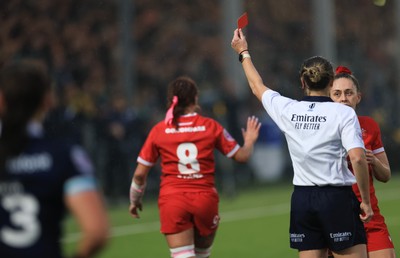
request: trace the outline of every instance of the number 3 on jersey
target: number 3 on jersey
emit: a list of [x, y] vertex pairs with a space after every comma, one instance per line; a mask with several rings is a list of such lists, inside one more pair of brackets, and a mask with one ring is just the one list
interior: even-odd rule
[[181, 174], [191, 174], [200, 172], [200, 165], [197, 159], [198, 154], [198, 150], [195, 144], [191, 143], [183, 143], [178, 146], [177, 151], [177, 156], [179, 160], [178, 163], [178, 169]]
[[6, 211], [10, 212], [10, 221], [13, 225], [12, 227], [8, 226], [0, 227], [0, 237], [2, 242], [10, 246], [17, 248], [27, 248], [36, 242], [40, 236], [41, 231], [40, 224], [37, 218], [39, 211], [39, 204], [37, 200], [34, 196], [26, 194], [12, 194], [3, 197], [0, 203]]

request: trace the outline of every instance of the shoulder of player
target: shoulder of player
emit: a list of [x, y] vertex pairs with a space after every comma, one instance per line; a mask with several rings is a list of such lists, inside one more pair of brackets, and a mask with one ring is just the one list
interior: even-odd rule
[[75, 156], [86, 155], [87, 157], [87, 153], [84, 147], [80, 144], [75, 141], [68, 138], [55, 137], [51, 137], [49, 138], [45, 137], [40, 139], [36, 145], [39, 149], [44, 149], [51, 153], [53, 156], [66, 157], [68, 156], [72, 158]]
[[[209, 127], [213, 127], [218, 126], [222, 127], [222, 126], [216, 119], [198, 114], [196, 114], [196, 118], [193, 125], [197, 126], [202, 125], [204, 125], [209, 128]], [[168, 127], [163, 120], [154, 125], [151, 129], [150, 132], [157, 133], [160, 131], [166, 131], [164, 130]]]
[[274, 106], [277, 105], [285, 107], [285, 106], [289, 106], [304, 102], [305, 101], [300, 101], [296, 99], [291, 98], [280, 94], [279, 92], [269, 89], [265, 91], [262, 96], [262, 100], [263, 104], [266, 100], [267, 104], [269, 102], [273, 103]]
[[150, 128], [149, 132], [161, 130], [163, 130], [168, 126], [166, 125], [164, 120], [161, 121], [157, 122], [154, 126]]
[[205, 125], [207, 127], [221, 127], [221, 128], [223, 127], [220, 122], [219, 123], [216, 119], [209, 117], [207, 117], [199, 115], [199, 118], [201, 122], [201, 124]]
[[342, 116], [356, 116], [356, 113], [354, 109], [353, 108], [343, 104], [334, 102], [326, 102], [329, 106], [329, 108], [328, 109], [333, 111]]
[[372, 117], [368, 116], [358, 116], [359, 121], [361, 122], [365, 122], [373, 124], [377, 124], [377, 123]]
[[71, 149], [74, 144], [74, 141], [69, 138], [59, 137], [55, 137], [44, 135], [46, 136], [40, 137], [31, 137], [30, 142], [30, 146], [31, 146], [35, 149], [43, 149], [48, 151], [52, 153], [63, 153], [67, 152]]
[[367, 127], [372, 128], [372, 127], [379, 128], [379, 124], [371, 117], [367, 116], [358, 116], [359, 122], [362, 128], [363, 127]]

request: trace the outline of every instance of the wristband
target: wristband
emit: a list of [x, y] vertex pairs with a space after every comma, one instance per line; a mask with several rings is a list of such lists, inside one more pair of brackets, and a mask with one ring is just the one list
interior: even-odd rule
[[140, 186], [140, 185], [135, 184], [134, 179], [131, 184], [130, 191], [130, 200], [131, 204], [136, 204], [139, 200], [140, 202], [144, 194], [145, 186], [146, 186], [145, 184]]
[[250, 54], [246, 53], [244, 54], [240, 54], [239, 57], [239, 62], [242, 63], [245, 58], [251, 58]]

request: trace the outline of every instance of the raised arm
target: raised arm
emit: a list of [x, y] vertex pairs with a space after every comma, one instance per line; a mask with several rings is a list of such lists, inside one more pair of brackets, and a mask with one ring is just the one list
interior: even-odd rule
[[242, 133], [244, 141], [244, 143], [242, 147], [237, 151], [233, 157], [234, 160], [238, 162], [247, 162], [249, 159], [253, 151], [254, 147], [254, 145], [258, 137], [261, 124], [256, 117], [253, 116], [248, 118], [247, 123], [247, 128], [245, 129], [242, 128]]
[[245, 37], [241, 29], [235, 29], [233, 37], [231, 44], [232, 48], [239, 54], [248, 54], [243, 56], [242, 63], [243, 68], [250, 87], [254, 95], [261, 101], [262, 96], [265, 91], [269, 89], [267, 86], [265, 86], [261, 77], [251, 61], [250, 55], [248, 49], [248, 45]]

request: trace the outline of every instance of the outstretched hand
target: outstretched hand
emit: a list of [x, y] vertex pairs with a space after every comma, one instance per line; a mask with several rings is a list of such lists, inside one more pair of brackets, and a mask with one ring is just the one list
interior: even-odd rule
[[243, 51], [248, 49], [248, 46], [245, 35], [243, 33], [242, 29], [235, 29], [233, 37], [231, 42], [231, 46], [238, 54], [242, 52]]
[[257, 117], [253, 116], [247, 119], [247, 125], [246, 129], [243, 129], [242, 127], [242, 133], [245, 144], [246, 143], [254, 144], [254, 143], [257, 139], [259, 135], [259, 132], [261, 125]]

